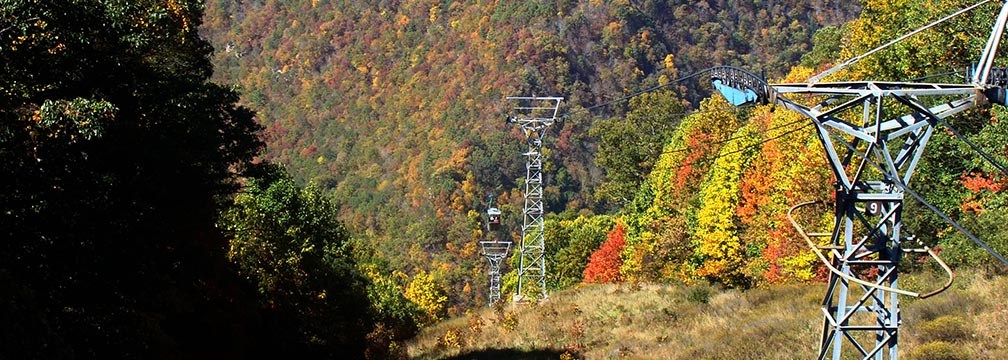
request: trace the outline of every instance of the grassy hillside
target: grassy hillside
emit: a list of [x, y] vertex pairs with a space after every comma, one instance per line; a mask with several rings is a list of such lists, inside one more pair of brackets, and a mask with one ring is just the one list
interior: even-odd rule
[[[424, 359], [500, 359], [516, 357], [554, 359], [588, 358], [723, 359], [809, 359], [816, 355], [821, 317], [819, 307], [824, 288], [823, 284], [805, 285], [782, 285], [745, 291], [716, 289], [705, 285], [609, 285], [582, 286], [553, 294], [547, 301], [531, 306], [504, 305], [495, 309], [484, 308], [427, 328], [406, 346], [410, 357]], [[1003, 335], [1008, 329], [1008, 296], [1002, 291], [1008, 284], [1008, 277], [971, 273], [960, 275], [949, 291], [925, 300], [901, 298], [903, 319], [900, 336], [900, 354], [902, 359], [996, 359], [1008, 357], [1008, 339]], [[942, 280], [928, 274], [914, 274], [903, 278], [904, 287], [931, 288]]]

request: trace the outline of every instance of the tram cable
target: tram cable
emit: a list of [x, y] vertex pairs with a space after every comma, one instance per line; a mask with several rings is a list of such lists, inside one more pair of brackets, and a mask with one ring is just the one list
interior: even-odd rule
[[[707, 164], [712, 163], [724, 157], [750, 150], [757, 149], [768, 142], [782, 138], [786, 136], [805, 129], [809, 127], [812, 124], [805, 124], [764, 139], [760, 141], [732, 151], [722, 153], [718, 153], [713, 156], [703, 157], [692, 163], [688, 164], [682, 164], [674, 169], [680, 170], [687, 167], [694, 166], [698, 164]], [[713, 144], [725, 143], [740, 137], [735, 137], [731, 138], [725, 139], [710, 143]], [[677, 150], [663, 151], [662, 154], [687, 151], [691, 149], [675, 149]], [[777, 128], [785, 127], [783, 125]], [[794, 121], [790, 124], [793, 125]]]
[[937, 118], [938, 123], [946, 127], [959, 139], [964, 142], [992, 165], [1000, 171], [1003, 175], [1008, 176], [1008, 168], [1007, 168], [978, 146], [941, 118]]
[[843, 62], [808, 79], [808, 83], [817, 83], [822, 79], [827, 76], [856, 62], [881, 50], [914, 35], [955, 17], [972, 10], [978, 7], [994, 0], [982, 0], [982, 1], [953, 13], [933, 22], [903, 35], [886, 43]]
[[716, 67], [710, 67], [689, 74], [685, 76], [672, 80], [665, 84], [659, 84], [643, 90], [618, 98], [594, 105], [585, 108], [585, 110], [590, 111], [600, 107], [604, 107], [631, 99], [634, 97], [655, 91], [665, 87], [681, 83], [700, 76], [713, 70]]
[[[782, 128], [800, 123], [805, 121], [808, 119], [800, 119], [766, 129], [766, 132]], [[732, 136], [727, 138], [710, 142], [708, 145], [716, 145], [723, 144], [729, 142], [733, 140], [739, 139], [743, 136]], [[678, 148], [680, 149], [664, 150], [661, 154], [666, 154], [682, 152], [689, 151], [691, 148]], [[775, 136], [760, 142], [759, 144], [765, 143], [765, 142], [779, 138], [779, 136]], [[807, 127], [808, 123], [804, 126], [800, 127], [801, 128]], [[794, 132], [790, 131], [786, 133]]]

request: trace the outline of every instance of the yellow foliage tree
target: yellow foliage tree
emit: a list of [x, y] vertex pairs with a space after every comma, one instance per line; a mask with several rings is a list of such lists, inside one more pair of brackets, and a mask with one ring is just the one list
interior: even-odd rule
[[700, 110], [684, 118], [664, 148], [649, 177], [638, 194], [638, 200], [632, 206], [631, 215], [627, 217], [628, 232], [622, 256], [621, 274], [630, 281], [666, 279], [687, 279], [693, 275], [686, 264], [692, 253], [687, 225], [691, 220], [699, 186], [710, 165], [710, 160], [738, 126], [738, 120], [730, 105], [722, 97], [710, 97], [701, 103]]
[[696, 225], [692, 240], [694, 247], [694, 260], [697, 267], [696, 274], [729, 286], [746, 286], [750, 281], [743, 272], [747, 257], [751, 256], [739, 238], [739, 220], [736, 212], [740, 199], [740, 183], [742, 176], [756, 153], [761, 139], [759, 131], [753, 123], [749, 123], [738, 130], [732, 138], [721, 149], [700, 191], [700, 205], [696, 217]]
[[408, 285], [405, 292], [406, 298], [418, 305], [422, 309], [427, 312], [429, 317], [423, 325], [435, 322], [443, 318], [446, 314], [448, 302], [448, 298], [444, 289], [436, 283], [432, 275], [424, 271], [420, 271], [413, 278]]

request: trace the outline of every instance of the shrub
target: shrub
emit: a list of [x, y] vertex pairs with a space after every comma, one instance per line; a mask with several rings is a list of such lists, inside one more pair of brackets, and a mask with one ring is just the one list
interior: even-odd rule
[[944, 341], [935, 341], [926, 343], [910, 351], [907, 357], [910, 360], [964, 360], [973, 358], [967, 351], [960, 347]]
[[706, 286], [695, 286], [690, 288], [689, 292], [687, 294], [687, 300], [694, 303], [703, 304], [708, 304], [711, 294], [711, 289]]
[[967, 322], [962, 317], [953, 315], [946, 315], [924, 323], [920, 325], [919, 330], [921, 334], [921, 341], [925, 342], [932, 341], [941, 341], [954, 342], [962, 340], [966, 340], [972, 337], [972, 332]]
[[447, 329], [444, 334], [439, 340], [439, 345], [449, 349], [461, 349], [462, 345], [462, 335], [460, 331], [453, 329]]

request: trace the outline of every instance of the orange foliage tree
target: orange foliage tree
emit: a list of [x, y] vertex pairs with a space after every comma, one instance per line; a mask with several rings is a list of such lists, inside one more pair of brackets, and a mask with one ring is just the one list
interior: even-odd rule
[[600, 248], [591, 254], [588, 264], [584, 271], [584, 282], [589, 283], [609, 283], [623, 281], [619, 271], [622, 263], [621, 253], [625, 244], [626, 229], [622, 223], [619, 223], [608, 233], [606, 241], [602, 244]]
[[[832, 179], [814, 131], [810, 129], [808, 120], [793, 112], [771, 111], [770, 107], [759, 107], [750, 117], [750, 122], [756, 125], [763, 136], [763, 141], [751, 166], [746, 171], [740, 182], [741, 197], [736, 211], [741, 229], [739, 236], [743, 244], [752, 252], [745, 265], [743, 272], [757, 283], [764, 282], [809, 281], [816, 275], [817, 260], [787, 220], [787, 210], [794, 204], [812, 199], [828, 199], [832, 191]], [[824, 226], [822, 214], [812, 212], [796, 214], [800, 223], [813, 228]], [[797, 66], [783, 81], [800, 81], [812, 75], [812, 69]]]

